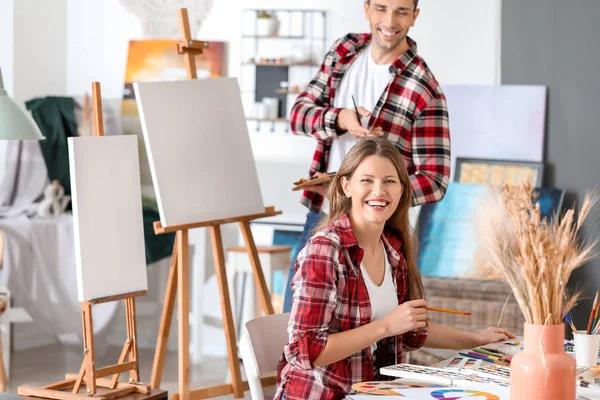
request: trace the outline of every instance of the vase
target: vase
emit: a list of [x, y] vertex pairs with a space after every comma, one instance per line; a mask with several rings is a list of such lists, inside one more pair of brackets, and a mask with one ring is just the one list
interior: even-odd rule
[[[564, 325], [537, 325], [524, 323], [524, 350], [514, 355], [511, 362], [511, 400], [576, 400], [576, 360], [564, 351]], [[545, 351], [542, 355], [542, 346]]]
[[256, 22], [256, 35], [262, 37], [277, 36], [279, 28], [279, 23], [278, 19], [274, 16], [268, 18], [258, 18]]

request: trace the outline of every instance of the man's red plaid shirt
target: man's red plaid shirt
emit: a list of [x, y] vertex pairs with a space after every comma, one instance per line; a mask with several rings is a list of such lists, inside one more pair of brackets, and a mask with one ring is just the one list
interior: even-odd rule
[[[373, 110], [369, 128], [382, 127], [386, 139], [395, 143], [402, 154], [411, 179], [413, 194], [413, 206], [441, 200], [445, 194], [450, 174], [450, 142], [448, 112], [446, 99], [438, 83], [424, 61], [417, 53], [416, 43], [408, 37], [409, 50], [393, 62], [390, 71], [393, 77]], [[326, 172], [332, 140], [340, 135], [335, 128], [336, 120], [341, 109], [333, 107], [336, 92], [346, 72], [359, 53], [369, 45], [371, 34], [349, 34], [335, 42], [327, 54], [319, 71], [302, 94], [297, 99], [291, 111], [291, 130], [296, 134], [314, 137], [318, 142], [310, 170], [310, 177], [316, 172]], [[315, 192], [304, 192], [301, 202], [311, 210], [319, 212], [323, 200], [322, 196]]]

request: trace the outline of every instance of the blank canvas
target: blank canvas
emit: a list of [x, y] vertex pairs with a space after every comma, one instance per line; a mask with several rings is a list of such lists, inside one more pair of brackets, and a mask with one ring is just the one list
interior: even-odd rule
[[68, 139], [74, 222], [78, 295], [79, 301], [87, 301], [99, 298], [147, 290], [147, 282], [140, 180], [137, 140], [136, 136], [104, 136], [102, 137], [80, 137]]
[[541, 162], [543, 158], [546, 114], [546, 105], [547, 89], [543, 86], [507, 85], [494, 86], [480, 85], [441, 85], [447, 98], [450, 124], [452, 167], [453, 175], [456, 157], [480, 158], [502, 160]]
[[238, 85], [235, 77], [214, 79], [158, 82], [134, 83], [135, 92], [162, 225], [169, 226], [201, 222], [265, 212], [248, 133]]

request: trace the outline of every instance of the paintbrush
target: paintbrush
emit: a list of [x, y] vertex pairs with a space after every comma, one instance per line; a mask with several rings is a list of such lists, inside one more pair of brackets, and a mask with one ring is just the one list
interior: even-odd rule
[[361, 121], [361, 116], [357, 108], [357, 106], [353, 95], [351, 95], [352, 100], [356, 114], [357, 119], [360, 125]]
[[597, 305], [598, 305], [598, 292], [597, 290], [590, 315], [589, 317], [588, 324], [586, 331], [587, 334], [590, 334], [591, 332], [593, 321], [595, 317]]
[[430, 311], [439, 312], [449, 313], [453, 314], [466, 315], [471, 315], [471, 312], [467, 312], [454, 310], [450, 309], [438, 308], [426, 307], [426, 310]]
[[577, 334], [577, 330], [572, 321], [572, 319], [570, 315], [570, 313], [566, 314], [564, 316], [565, 321], [569, 324], [569, 325], [575, 334], [576, 332]]

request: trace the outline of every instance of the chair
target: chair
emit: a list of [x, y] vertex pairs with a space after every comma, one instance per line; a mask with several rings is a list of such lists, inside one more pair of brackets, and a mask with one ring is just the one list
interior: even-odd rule
[[252, 400], [264, 400], [264, 394], [260, 378], [265, 375], [276, 371], [278, 361], [282, 354], [284, 347], [288, 342], [287, 326], [290, 314], [286, 313], [260, 317], [249, 321], [245, 325], [244, 332], [239, 347], [241, 353]]

